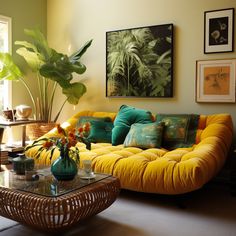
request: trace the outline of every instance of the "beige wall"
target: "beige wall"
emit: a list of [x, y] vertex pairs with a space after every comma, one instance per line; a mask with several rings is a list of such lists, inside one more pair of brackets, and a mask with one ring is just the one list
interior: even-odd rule
[[[48, 0], [48, 37], [50, 45], [64, 52], [68, 53], [69, 45], [74, 50], [76, 49], [86, 41], [92, 38], [93, 44], [82, 59], [87, 67], [86, 73], [81, 76], [82, 81], [86, 83], [88, 91], [76, 107], [76, 111], [86, 109], [110, 111], [117, 111], [121, 104], [127, 104], [142, 108], [148, 109], [155, 113], [159, 112], [176, 113], [215, 113], [228, 112], [236, 119], [236, 104], [199, 104], [195, 102], [195, 66], [196, 60], [229, 58], [236, 57], [235, 53], [228, 53], [204, 54], [203, 49], [204, 21], [204, 11], [236, 7], [236, 1], [234, 0], [168, 0], [66, 0]], [[175, 28], [174, 37], [174, 98], [134, 98], [105, 98], [105, 92], [106, 64], [106, 46], [105, 37], [106, 31], [136, 27], [162, 24], [173, 23]], [[73, 106], [67, 104], [59, 120], [64, 120], [74, 113]], [[59, 94], [58, 101], [62, 100]]]

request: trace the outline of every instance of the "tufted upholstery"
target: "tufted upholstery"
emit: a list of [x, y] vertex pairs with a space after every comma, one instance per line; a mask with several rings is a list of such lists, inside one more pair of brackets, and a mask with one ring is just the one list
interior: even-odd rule
[[[113, 146], [108, 143], [102, 143], [92, 144], [91, 151], [86, 150], [85, 145], [78, 142], [81, 160], [91, 158], [95, 172], [109, 173], [119, 178], [121, 183], [122, 188], [136, 191], [153, 193], [170, 194], [179, 194], [189, 192], [200, 188], [217, 174], [222, 167], [226, 159], [232, 141], [233, 131], [233, 126], [230, 114], [214, 114], [212, 115], [200, 115], [196, 140], [196, 144], [189, 148], [180, 148], [170, 151], [163, 149], [153, 148], [145, 150], [134, 147], [128, 147], [126, 148], [122, 145]], [[68, 130], [72, 128], [76, 125], [77, 121], [80, 116], [89, 116], [104, 117], [109, 116], [114, 121], [116, 113], [84, 111], [73, 116], [61, 126]], [[48, 165], [57, 157], [58, 153], [54, 153], [53, 159], [49, 159], [50, 154], [45, 151], [41, 155], [35, 162]], [[38, 146], [26, 152], [28, 157], [36, 157]], [[46, 134], [46, 136], [55, 136], [57, 130], [53, 129], [52, 131]]]

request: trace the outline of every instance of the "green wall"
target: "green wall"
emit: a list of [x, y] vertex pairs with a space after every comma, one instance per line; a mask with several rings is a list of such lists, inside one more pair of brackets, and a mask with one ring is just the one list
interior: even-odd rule
[[[23, 59], [15, 53], [17, 47], [13, 44], [17, 40], [25, 40], [27, 39], [24, 33], [24, 28], [30, 28], [39, 27], [45, 35], [47, 32], [47, 0], [0, 0], [0, 14], [12, 18], [12, 53], [14, 58], [18, 65], [24, 65]], [[13, 82], [12, 85], [12, 108], [20, 104], [25, 104], [32, 105], [28, 93], [25, 88], [21, 83]], [[13, 138], [14, 141], [21, 140], [21, 127], [12, 127], [9, 132], [5, 131], [3, 141], [10, 140]], [[33, 76], [27, 75], [31, 87], [34, 87], [35, 80], [29, 80]]]

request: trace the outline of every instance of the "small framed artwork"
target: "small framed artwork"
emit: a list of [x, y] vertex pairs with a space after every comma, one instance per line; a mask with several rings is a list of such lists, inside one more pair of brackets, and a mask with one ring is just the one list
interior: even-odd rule
[[173, 24], [165, 24], [160, 25], [118, 30], [106, 32], [106, 97], [135, 97], [156, 98], [173, 97]]
[[236, 63], [236, 59], [223, 59], [221, 60], [200, 60], [196, 62], [196, 102], [206, 102], [227, 103], [235, 103], [235, 91]]
[[229, 52], [233, 52], [234, 48], [234, 8], [231, 8], [227, 9], [218, 10], [210, 11], [206, 11], [204, 14], [204, 52], [205, 54], [210, 53]]

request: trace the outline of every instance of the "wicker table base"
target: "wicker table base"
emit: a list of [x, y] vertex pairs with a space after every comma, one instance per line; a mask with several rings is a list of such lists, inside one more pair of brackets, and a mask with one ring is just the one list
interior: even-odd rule
[[54, 231], [71, 226], [83, 219], [99, 213], [108, 207], [114, 202], [118, 195], [120, 190], [120, 184], [118, 179], [110, 176], [102, 180], [84, 187], [70, 192], [57, 197], [42, 196], [35, 194], [18, 190], [0, 187], [0, 215], [14, 220], [27, 225], [35, 227], [41, 230]]

